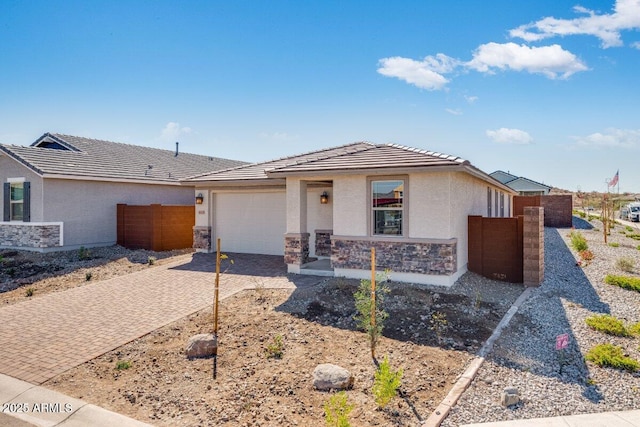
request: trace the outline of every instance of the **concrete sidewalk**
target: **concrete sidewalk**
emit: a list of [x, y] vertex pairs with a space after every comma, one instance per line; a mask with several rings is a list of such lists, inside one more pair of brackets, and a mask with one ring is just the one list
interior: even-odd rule
[[80, 400], [72, 398], [63, 394], [10, 377], [6, 375], [0, 374], [0, 401], [4, 413], [0, 413], [0, 425], [8, 427], [48, 426], [81, 427], [85, 426], [106, 427], [116, 426], [127, 427], [142, 427], [150, 425], [107, 410]]
[[470, 424], [466, 424], [460, 427], [640, 427], [640, 410], [609, 412], [566, 416], [520, 420]]

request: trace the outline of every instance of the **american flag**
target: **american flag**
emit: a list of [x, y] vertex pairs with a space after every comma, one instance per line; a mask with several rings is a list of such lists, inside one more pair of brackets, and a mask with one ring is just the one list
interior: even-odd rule
[[609, 185], [610, 187], [614, 186], [618, 183], [619, 177], [619, 171], [617, 171], [614, 177], [610, 180]]

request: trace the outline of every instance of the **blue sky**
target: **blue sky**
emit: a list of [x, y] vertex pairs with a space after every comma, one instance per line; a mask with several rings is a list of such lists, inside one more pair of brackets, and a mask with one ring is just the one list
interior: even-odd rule
[[127, 1], [0, 1], [0, 143], [28, 145], [46, 131], [173, 149], [176, 140], [184, 151], [250, 161], [260, 161], [357, 141], [389, 142], [457, 155], [487, 172], [499, 169], [563, 188], [606, 191], [605, 181], [620, 170], [620, 191], [640, 192], [640, 0], [545, 0], [518, 2], [511, 0], [401, 1]]

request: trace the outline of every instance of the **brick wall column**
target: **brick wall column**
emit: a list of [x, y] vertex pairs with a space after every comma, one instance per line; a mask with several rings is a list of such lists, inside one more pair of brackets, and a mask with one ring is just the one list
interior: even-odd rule
[[539, 286], [544, 279], [544, 208], [540, 207], [524, 207], [523, 242], [523, 277], [525, 286]]

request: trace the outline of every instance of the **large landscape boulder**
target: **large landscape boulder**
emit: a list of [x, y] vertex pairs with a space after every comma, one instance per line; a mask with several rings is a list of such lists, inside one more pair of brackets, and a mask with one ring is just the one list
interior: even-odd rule
[[212, 334], [198, 334], [190, 338], [185, 349], [187, 357], [207, 357], [212, 355], [216, 353], [217, 349], [217, 341], [216, 337]]
[[505, 407], [507, 407], [518, 404], [520, 402], [520, 398], [518, 389], [513, 387], [506, 387], [503, 391], [501, 398], [501, 404]]
[[351, 388], [354, 381], [354, 377], [348, 370], [336, 365], [330, 364], [320, 364], [314, 369], [313, 376], [313, 384], [316, 389], [321, 390], [342, 390]]

